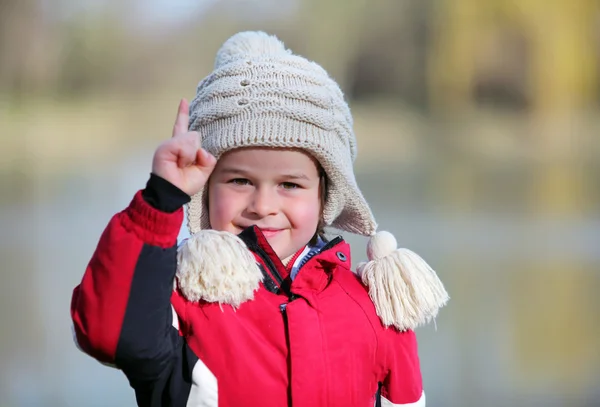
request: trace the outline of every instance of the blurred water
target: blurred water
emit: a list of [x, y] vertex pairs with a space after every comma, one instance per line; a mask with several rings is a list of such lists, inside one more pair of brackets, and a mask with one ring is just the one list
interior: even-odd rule
[[[581, 216], [535, 216], [525, 211], [475, 210], [465, 203], [460, 210], [447, 210], [444, 195], [435, 198], [423, 190], [432, 168], [417, 168], [410, 172], [392, 168], [359, 174], [359, 181], [383, 229], [394, 231], [399, 242], [424, 256], [445, 282], [453, 300], [441, 313], [436, 324], [419, 330], [422, 365], [429, 406], [599, 406], [600, 357], [597, 337], [600, 333], [600, 301], [596, 292], [600, 289], [600, 216], [592, 210]], [[145, 186], [152, 151], [143, 149], [129, 159], [94, 172], [75, 174], [56, 180], [30, 179], [31, 199], [4, 205], [0, 215], [3, 226], [0, 236], [5, 281], [0, 287], [0, 314], [4, 327], [0, 336], [0, 405], [9, 407], [135, 405], [134, 397], [122, 373], [97, 363], [77, 350], [72, 342], [69, 312], [71, 290], [79, 282], [99, 237], [110, 217], [128, 204], [135, 191]], [[354, 248], [354, 263], [364, 258], [364, 237], [346, 236]], [[435, 173], [443, 174], [446, 168], [435, 168]]]

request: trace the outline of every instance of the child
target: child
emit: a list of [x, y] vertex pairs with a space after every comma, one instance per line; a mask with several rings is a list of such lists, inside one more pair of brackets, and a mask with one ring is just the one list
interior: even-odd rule
[[[231, 37], [217, 53], [214, 72], [200, 82], [190, 107], [182, 100], [171, 139], [159, 146], [154, 155], [151, 176], [144, 190], [137, 192], [128, 208], [114, 216], [102, 236], [82, 280], [73, 293], [71, 311], [77, 343], [84, 352], [123, 371], [135, 392], [139, 406], [309, 406], [425, 406], [414, 328], [432, 319], [449, 298], [436, 274], [415, 253], [397, 248], [394, 238], [387, 232], [376, 233], [376, 222], [355, 181], [352, 166], [357, 151], [351, 116], [339, 87], [320, 66], [292, 53], [276, 38], [260, 32], [244, 32]], [[325, 225], [371, 237], [367, 252], [370, 261], [359, 265], [357, 275], [351, 272], [349, 245], [339, 237], [328, 241], [322, 231]], [[190, 238], [176, 246], [186, 203]]]

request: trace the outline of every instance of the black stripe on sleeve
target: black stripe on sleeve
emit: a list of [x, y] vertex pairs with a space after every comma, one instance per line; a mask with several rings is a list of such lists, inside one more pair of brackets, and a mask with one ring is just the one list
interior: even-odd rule
[[198, 361], [198, 358], [185, 342], [183, 338], [179, 336], [176, 329], [172, 329], [173, 335], [177, 335], [178, 349], [176, 356], [173, 360], [169, 370], [163, 372], [156, 380], [130, 380], [131, 385], [135, 391], [138, 407], [187, 407], [192, 385], [192, 371]]
[[122, 329], [117, 347], [116, 358], [117, 366], [125, 373], [131, 386], [135, 391], [138, 407], [186, 407], [191, 390], [193, 369], [198, 361], [197, 357], [180, 334], [177, 328], [173, 327], [171, 300], [176, 264], [176, 247], [165, 249], [145, 244], [140, 253], [134, 274]]
[[117, 366], [125, 372], [130, 378], [134, 377], [140, 379], [156, 379], [165, 371], [169, 369], [177, 348], [176, 339], [173, 335], [172, 317], [171, 298], [173, 287], [173, 281], [176, 269], [176, 246], [166, 249], [155, 246], [144, 245], [138, 258], [132, 281], [126, 310], [117, 347], [115, 361]]

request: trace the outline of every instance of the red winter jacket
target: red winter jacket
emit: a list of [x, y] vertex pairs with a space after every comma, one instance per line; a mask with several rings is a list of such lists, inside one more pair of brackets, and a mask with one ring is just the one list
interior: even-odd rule
[[77, 343], [83, 351], [102, 362], [112, 364], [123, 371], [135, 392], [139, 406], [302, 407], [369, 407], [380, 403], [384, 406], [425, 406], [415, 334], [411, 331], [403, 332], [382, 326], [366, 289], [351, 271], [349, 246], [340, 238], [334, 239], [304, 264], [293, 281], [258, 229], [250, 228], [240, 235], [262, 265], [264, 279], [253, 300], [243, 303], [236, 311], [230, 306], [204, 302], [189, 303], [173, 286], [176, 267], [176, 241], [183, 219], [183, 209], [168, 213], [153, 208], [138, 191], [128, 208], [113, 217], [103, 234], [80, 284], [73, 292], [71, 312]]

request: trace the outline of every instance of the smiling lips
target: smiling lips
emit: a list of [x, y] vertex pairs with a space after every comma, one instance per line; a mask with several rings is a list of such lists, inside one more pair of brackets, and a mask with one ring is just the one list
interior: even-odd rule
[[[259, 226], [258, 227], [261, 231], [265, 237], [270, 238], [268, 237], [273, 237], [275, 236], [284, 230], [284, 229], [268, 227], [267, 228], [263, 228]], [[244, 227], [240, 227], [241, 229], [245, 229]]]
[[271, 237], [275, 236], [280, 233], [283, 229], [275, 229], [272, 228], [268, 229], [261, 229], [262, 232], [264, 236], [268, 238]]

